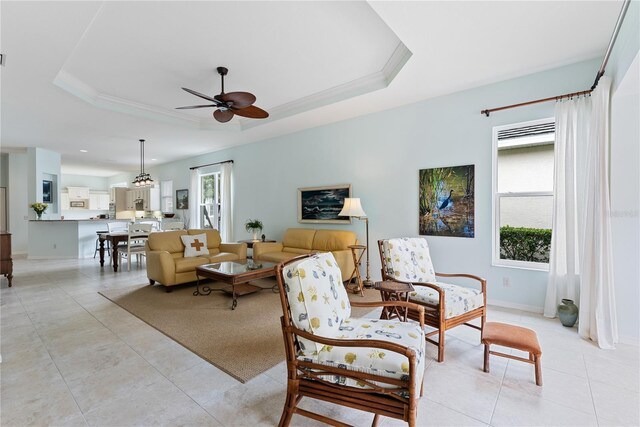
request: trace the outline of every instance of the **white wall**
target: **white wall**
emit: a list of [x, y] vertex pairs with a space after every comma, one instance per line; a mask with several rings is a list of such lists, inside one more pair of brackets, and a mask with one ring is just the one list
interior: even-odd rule
[[639, 82], [640, 68], [638, 56], [640, 49], [640, 2], [632, 0], [610, 58], [606, 73], [613, 78], [613, 94], [611, 104], [611, 152], [610, 165], [611, 187], [611, 213], [614, 253], [614, 278], [619, 332], [621, 340], [636, 343], [640, 342], [640, 315], [638, 309], [640, 302], [640, 214], [640, 151], [639, 147], [640, 139]]
[[[553, 116], [554, 103], [547, 103], [496, 113], [487, 118], [479, 112], [484, 109], [580, 90], [590, 86], [599, 63], [595, 60], [482, 87], [259, 142], [196, 157], [149, 169], [155, 180], [174, 179], [174, 190], [188, 187], [190, 166], [230, 159], [234, 159], [235, 212], [234, 239], [249, 238], [243, 227], [244, 220], [259, 217], [264, 223], [266, 237], [279, 239], [287, 227], [315, 227], [297, 223], [296, 212], [297, 187], [351, 183], [354, 197], [360, 197], [364, 208], [370, 218], [370, 242], [373, 279], [379, 279], [379, 261], [375, 241], [383, 238], [418, 235], [418, 171], [423, 168], [475, 164], [476, 182], [476, 238], [428, 237], [437, 270], [445, 272], [471, 272], [488, 278], [488, 299], [519, 307], [539, 310], [543, 305], [546, 288], [547, 273], [543, 272], [491, 266], [491, 187], [492, 127]], [[357, 232], [361, 241], [365, 239], [363, 222], [355, 220], [350, 226], [326, 225], [317, 228], [349, 229]], [[110, 182], [131, 181], [132, 175], [111, 177]], [[504, 277], [510, 286], [502, 286]]]
[[12, 232], [12, 253], [18, 255], [27, 253], [28, 230], [27, 225], [27, 219], [30, 211], [28, 197], [28, 181], [27, 177], [28, 161], [26, 153], [8, 153], [8, 182], [9, 232]]
[[[60, 196], [61, 154], [44, 148], [30, 147], [27, 151], [28, 166], [27, 173], [29, 204], [36, 202], [42, 202], [42, 182], [44, 179], [53, 181], [53, 202], [49, 204], [47, 211], [43, 215], [43, 219], [60, 219]], [[36, 214], [31, 208], [29, 213], [30, 219], [36, 219]]]
[[91, 190], [100, 191], [109, 191], [109, 179], [106, 177], [101, 177], [82, 175], [77, 175], [65, 174], [63, 173], [61, 177], [61, 184], [60, 186], [63, 191], [67, 186], [76, 187], [87, 187]]
[[551, 144], [528, 147], [505, 149], [498, 150], [498, 192], [545, 191], [552, 191], [553, 187], [554, 155], [554, 146]]
[[[510, 192], [537, 191], [553, 191], [554, 155], [554, 145], [539, 145], [537, 146], [498, 150], [498, 191], [503, 193]], [[552, 228], [552, 214], [553, 196], [540, 196], [538, 197], [506, 197], [501, 199], [500, 206], [500, 217], [501, 225], [509, 225], [513, 227]]]
[[614, 274], [620, 338], [625, 341], [640, 342], [640, 312], [638, 308], [640, 301], [640, 148], [640, 97], [639, 93], [640, 55], [638, 55], [612, 98], [611, 125], [611, 157], [610, 161], [611, 191], [611, 215], [614, 251]]

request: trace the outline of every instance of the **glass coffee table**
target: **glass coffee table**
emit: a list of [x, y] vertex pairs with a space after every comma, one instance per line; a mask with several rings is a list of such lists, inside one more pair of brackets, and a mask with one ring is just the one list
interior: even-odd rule
[[[197, 288], [192, 295], [197, 296], [209, 295], [212, 291], [221, 291], [232, 294], [233, 300], [231, 309], [234, 310], [237, 305], [237, 297], [248, 294], [268, 289], [274, 290], [278, 285], [268, 288], [264, 288], [248, 283], [253, 280], [275, 276], [275, 263], [267, 262], [257, 262], [250, 259], [239, 261], [229, 261], [203, 265], [196, 267], [197, 284]], [[222, 288], [213, 289], [208, 285], [200, 285], [200, 278], [206, 278], [222, 282], [227, 285]]]

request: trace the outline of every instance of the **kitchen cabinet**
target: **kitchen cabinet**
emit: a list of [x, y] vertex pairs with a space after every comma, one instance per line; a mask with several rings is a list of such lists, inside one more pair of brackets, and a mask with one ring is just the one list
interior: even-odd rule
[[115, 187], [110, 189], [110, 202], [114, 204], [116, 213], [117, 212], [129, 210], [127, 206], [127, 193], [129, 190], [125, 187]]
[[109, 206], [110, 198], [109, 194], [105, 193], [90, 193], [89, 198], [89, 210], [109, 210]]
[[135, 210], [135, 202], [134, 204], [135, 197], [134, 193], [135, 194], [134, 190], [128, 190], [126, 193], [125, 210], [132, 211], [130, 210]]
[[139, 188], [128, 190], [126, 196], [126, 210], [133, 210], [156, 211], [160, 210], [160, 200], [159, 189], [155, 188]]
[[160, 210], [160, 200], [159, 189], [155, 188], [145, 188], [143, 195], [143, 205], [145, 211], [156, 211]]
[[68, 193], [64, 192], [60, 194], [60, 202], [61, 208], [60, 206], [61, 211], [70, 210], [70, 202]]
[[86, 200], [90, 198], [90, 192], [88, 187], [67, 187], [69, 200]]

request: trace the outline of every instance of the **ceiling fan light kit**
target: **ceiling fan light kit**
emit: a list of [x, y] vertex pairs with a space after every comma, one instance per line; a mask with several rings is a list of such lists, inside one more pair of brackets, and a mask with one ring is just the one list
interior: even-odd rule
[[228, 73], [228, 69], [224, 67], [217, 67], [217, 71], [221, 78], [221, 93], [212, 97], [184, 87], [182, 89], [189, 93], [209, 101], [213, 102], [213, 104], [187, 106], [183, 107], [178, 107], [175, 109], [192, 109], [213, 107], [217, 109], [213, 112], [213, 116], [219, 123], [225, 123], [229, 121], [236, 115], [249, 118], [260, 119], [268, 118], [269, 114], [266, 111], [253, 105], [257, 98], [252, 93], [246, 92], [236, 92], [224, 93], [224, 78]]
[[154, 182], [151, 178], [149, 174], [145, 172], [144, 167], [144, 146], [145, 140], [140, 138], [140, 153], [141, 157], [140, 164], [140, 172], [135, 178], [132, 182], [136, 187], [143, 187], [152, 186]]

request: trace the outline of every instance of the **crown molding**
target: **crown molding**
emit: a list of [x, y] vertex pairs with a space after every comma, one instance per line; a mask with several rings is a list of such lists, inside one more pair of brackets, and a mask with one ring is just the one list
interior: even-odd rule
[[96, 91], [94, 88], [64, 70], [60, 70], [54, 79], [53, 84], [71, 94], [96, 107], [167, 123], [186, 126], [197, 129], [226, 130], [235, 130], [240, 130], [240, 126], [236, 123], [229, 126], [213, 123], [209, 120], [205, 120], [181, 113], [165, 108], [142, 103]]
[[355, 80], [336, 86], [279, 106], [269, 109], [269, 118], [265, 120], [256, 120], [241, 118], [225, 124], [219, 123], [214, 120], [198, 118], [169, 109], [142, 103], [100, 92], [63, 69], [58, 72], [52, 83], [71, 94], [96, 107], [144, 118], [204, 130], [242, 131], [271, 122], [367, 93], [387, 87], [413, 54], [404, 44], [400, 42], [385, 65], [382, 70]]
[[402, 42], [400, 42], [385, 65], [382, 70], [369, 75], [325, 90], [273, 108], [269, 110], [270, 117], [266, 120], [242, 120], [242, 130], [258, 126], [270, 121], [281, 119], [324, 106], [335, 103], [367, 93], [387, 87], [413, 54]]

